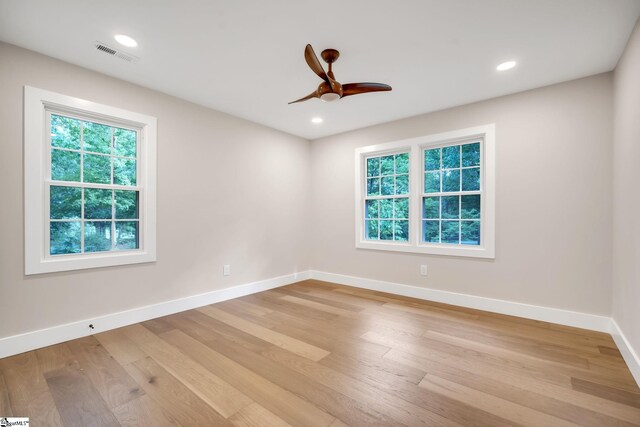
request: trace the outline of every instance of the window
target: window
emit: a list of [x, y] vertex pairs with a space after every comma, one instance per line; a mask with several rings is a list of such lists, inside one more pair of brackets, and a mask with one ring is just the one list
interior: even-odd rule
[[488, 125], [474, 128], [356, 149], [356, 246], [360, 248], [447, 255], [494, 258], [494, 173], [495, 169], [494, 126]]
[[448, 145], [436, 148], [428, 148], [423, 150], [424, 156], [423, 166], [424, 174], [424, 185], [422, 197], [423, 208], [422, 225], [422, 241], [429, 243], [439, 243], [469, 245], [480, 245], [481, 213], [481, 205], [482, 193], [480, 189], [481, 162], [480, 155], [482, 142], [476, 139], [471, 139], [468, 143]]
[[150, 117], [25, 86], [25, 274], [30, 274], [155, 261], [155, 206], [156, 118]]
[[367, 186], [365, 200], [365, 208], [366, 214], [365, 227], [367, 240], [384, 240], [407, 241], [409, 236], [409, 153], [401, 153], [400, 154], [370, 157], [366, 159], [367, 179]]

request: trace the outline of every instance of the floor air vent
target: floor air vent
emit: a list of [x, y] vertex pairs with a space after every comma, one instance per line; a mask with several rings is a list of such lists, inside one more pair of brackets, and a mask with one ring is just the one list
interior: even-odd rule
[[134, 63], [138, 61], [139, 58], [135, 56], [118, 50], [106, 45], [102, 42], [96, 41], [95, 44], [95, 48], [99, 51], [126, 61]]

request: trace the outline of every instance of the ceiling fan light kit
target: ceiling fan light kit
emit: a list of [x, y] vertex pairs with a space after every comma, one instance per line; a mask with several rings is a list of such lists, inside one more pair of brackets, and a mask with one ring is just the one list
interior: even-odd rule
[[315, 91], [304, 97], [289, 103], [290, 104], [304, 101], [314, 98], [318, 98], [325, 102], [334, 102], [346, 96], [382, 91], [389, 91], [393, 89], [387, 84], [367, 82], [363, 83], [348, 83], [343, 85], [336, 80], [332, 70], [332, 65], [338, 58], [340, 54], [338, 50], [332, 49], [326, 49], [321, 52], [321, 56], [328, 65], [328, 71], [325, 71], [317, 57], [311, 45], [309, 43], [305, 49], [304, 55], [307, 63], [313, 72], [323, 80]]

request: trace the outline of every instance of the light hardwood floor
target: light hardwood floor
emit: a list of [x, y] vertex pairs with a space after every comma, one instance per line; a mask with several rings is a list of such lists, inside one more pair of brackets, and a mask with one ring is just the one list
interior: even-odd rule
[[567, 425], [612, 426], [640, 425], [640, 392], [610, 335], [314, 281], [304, 282], [91, 336], [0, 360], [0, 416], [29, 416], [33, 426], [146, 425], [324, 426], [397, 425], [415, 426], [466, 425], [498, 426], [509, 425], [561, 426]]

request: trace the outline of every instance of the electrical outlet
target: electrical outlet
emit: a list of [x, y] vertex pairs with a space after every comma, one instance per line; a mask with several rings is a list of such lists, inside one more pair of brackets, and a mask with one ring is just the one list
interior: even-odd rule
[[231, 266], [227, 264], [223, 266], [223, 276], [230, 276], [231, 274]]
[[421, 265], [420, 268], [420, 274], [423, 276], [427, 276], [428, 272], [428, 268], [427, 265]]

